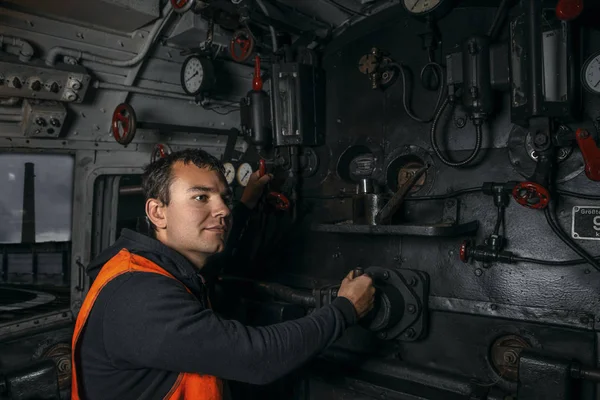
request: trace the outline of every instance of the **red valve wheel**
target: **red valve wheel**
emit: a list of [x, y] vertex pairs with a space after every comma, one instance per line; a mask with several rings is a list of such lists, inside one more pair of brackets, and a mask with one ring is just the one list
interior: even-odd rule
[[461, 245], [459, 251], [459, 257], [462, 262], [467, 263], [468, 261], [468, 254], [467, 254], [469, 242], [468, 241], [464, 241]]
[[171, 148], [167, 145], [165, 144], [160, 143], [156, 144], [152, 153], [151, 159], [151, 163], [159, 159], [164, 158], [168, 155], [172, 153], [172, 152]]
[[514, 199], [520, 204], [526, 207], [536, 209], [543, 209], [547, 207], [550, 200], [550, 195], [547, 189], [537, 183], [531, 182], [521, 182], [514, 186], [512, 193]]
[[557, 5], [556, 10], [556, 15], [558, 19], [565, 21], [569, 21], [574, 19], [578, 17], [582, 13], [583, 9], [583, 0], [560, 0]]
[[275, 192], [272, 192], [268, 193], [267, 198], [272, 205], [277, 209], [283, 211], [287, 211], [290, 207], [290, 202], [289, 200], [286, 196], [281, 193]]
[[171, 5], [175, 12], [180, 13], [181, 13], [185, 12], [191, 8], [194, 1], [195, 0], [171, 0]]
[[230, 54], [233, 59], [238, 62], [243, 62], [247, 61], [250, 57], [254, 49], [255, 45], [254, 40], [250, 32], [244, 29], [242, 29], [235, 32], [232, 37], [229, 48]]
[[586, 129], [578, 129], [575, 134], [577, 142], [583, 157], [585, 165], [585, 172], [587, 177], [591, 180], [596, 181], [600, 181], [600, 151], [594, 139]]
[[126, 145], [132, 142], [136, 132], [137, 120], [135, 112], [129, 104], [125, 103], [120, 103], [115, 109], [113, 113], [111, 126], [113, 135], [115, 139], [119, 144]]

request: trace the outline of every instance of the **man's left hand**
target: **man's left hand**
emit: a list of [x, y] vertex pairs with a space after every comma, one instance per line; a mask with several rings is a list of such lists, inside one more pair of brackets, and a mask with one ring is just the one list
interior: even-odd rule
[[255, 171], [250, 177], [247, 185], [245, 188], [241, 198], [241, 202], [245, 204], [249, 209], [254, 209], [264, 191], [265, 186], [270, 182], [273, 176], [271, 174], [267, 174], [261, 177], [259, 171]]

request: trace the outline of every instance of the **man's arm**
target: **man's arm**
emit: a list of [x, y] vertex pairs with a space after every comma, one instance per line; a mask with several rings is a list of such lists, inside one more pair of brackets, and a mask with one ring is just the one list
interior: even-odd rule
[[116, 368], [152, 368], [182, 372], [195, 372], [255, 384], [264, 384], [274, 381], [300, 366], [327, 346], [339, 338], [347, 327], [356, 323], [357, 317], [356, 311], [351, 301], [342, 297], [338, 298], [330, 305], [317, 310], [306, 317], [265, 327], [248, 327], [236, 321], [222, 319], [209, 309], [204, 309], [198, 300], [186, 291], [183, 285], [173, 279], [149, 273], [133, 273], [107, 303], [104, 319], [104, 339], [107, 352]]

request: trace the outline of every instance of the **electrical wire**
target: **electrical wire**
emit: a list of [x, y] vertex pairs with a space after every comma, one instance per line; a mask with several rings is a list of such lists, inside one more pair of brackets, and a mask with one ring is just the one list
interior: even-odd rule
[[[475, 124], [476, 134], [476, 144], [471, 154], [466, 159], [455, 162], [445, 158], [441, 151], [437, 142], [437, 136], [436, 138], [438, 124], [441, 116], [450, 102], [449, 98], [446, 98], [436, 113], [432, 125], [430, 132], [430, 140], [432, 148], [440, 160], [445, 164], [452, 167], [464, 167], [470, 163], [478, 156], [481, 149], [483, 136], [481, 124]], [[452, 110], [454, 107], [454, 102], [452, 102]]]
[[[440, 106], [444, 92], [445, 85], [440, 84], [438, 91], [438, 97], [434, 109], [433, 115], [427, 119], [422, 119], [418, 117], [410, 110], [408, 98], [408, 90], [406, 82], [406, 75], [404, 70], [405, 66], [401, 63], [390, 63], [389, 66], [395, 69], [400, 73], [402, 80], [402, 92], [403, 90], [402, 98], [403, 106], [405, 111], [410, 118], [418, 122], [425, 123], [432, 122], [438, 109]], [[433, 68], [439, 72], [442, 77], [444, 73], [442, 66], [435, 62], [430, 62], [425, 65], [421, 71], [421, 80], [426, 68]]]
[[596, 270], [600, 271], [600, 264], [582, 248], [569, 237], [562, 229], [558, 223], [555, 219], [556, 217], [552, 202], [544, 209], [544, 214], [547, 221], [550, 227], [555, 234], [560, 239], [570, 248], [576, 253], [580, 256], [588, 263], [593, 266]]
[[[525, 262], [542, 265], [549, 266], [571, 266], [583, 264], [588, 263], [588, 261], [584, 259], [579, 259], [559, 261], [547, 260], [537, 259], [525, 257], [513, 256], [512, 259], [515, 262]], [[596, 256], [592, 258], [597, 261], [600, 261], [600, 256]]]
[[500, 205], [496, 208], [498, 208], [497, 220], [494, 229], [493, 234], [495, 235], [499, 235], [499, 233], [500, 229], [503, 224], [505, 211], [505, 207], [501, 205]]

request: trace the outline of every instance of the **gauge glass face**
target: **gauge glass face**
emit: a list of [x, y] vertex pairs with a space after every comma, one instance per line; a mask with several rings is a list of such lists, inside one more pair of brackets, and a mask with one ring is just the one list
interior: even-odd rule
[[186, 62], [183, 68], [184, 68], [183, 78], [184, 80], [184, 87], [188, 93], [195, 93], [199, 91], [201, 87], [204, 77], [204, 70], [201, 62], [199, 58], [193, 57]]
[[235, 178], [235, 169], [233, 165], [228, 162], [224, 164], [225, 176], [227, 182], [230, 186], [232, 184]]
[[241, 186], [246, 186], [249, 180], [250, 176], [253, 172], [252, 167], [247, 163], [243, 163], [238, 169], [236, 177], [238, 182]]
[[585, 69], [583, 75], [584, 85], [587, 89], [593, 93], [600, 94], [600, 53], [594, 57], [586, 64]]
[[422, 14], [430, 11], [437, 7], [442, 0], [403, 0], [404, 5], [409, 12], [416, 14]]

